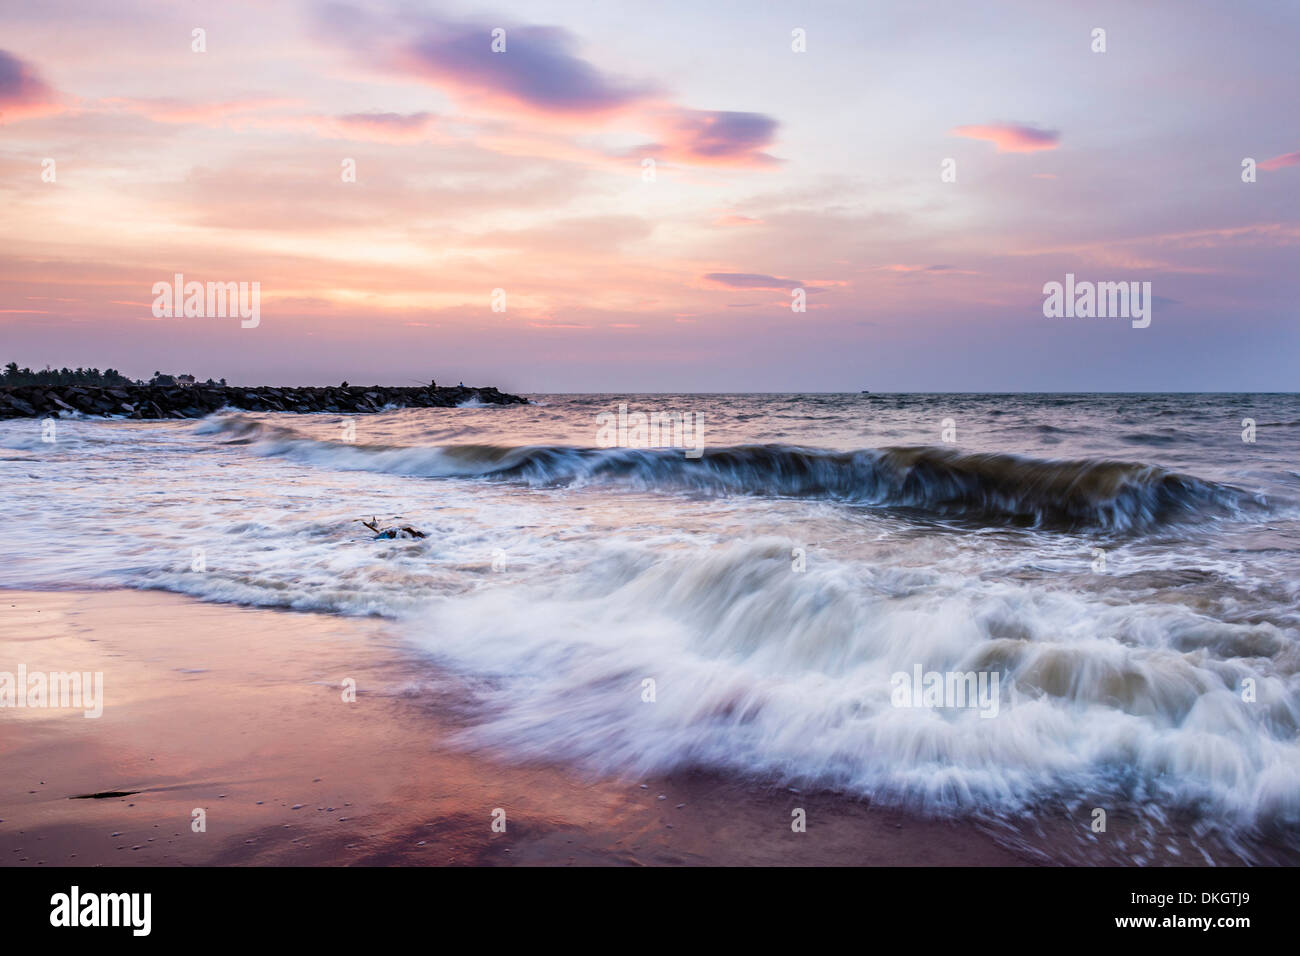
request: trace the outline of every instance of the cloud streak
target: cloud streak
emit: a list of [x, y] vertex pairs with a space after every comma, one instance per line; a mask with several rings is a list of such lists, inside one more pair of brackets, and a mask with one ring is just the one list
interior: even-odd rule
[[703, 276], [706, 281], [731, 289], [785, 290], [808, 285], [800, 280], [763, 274], [747, 273], [710, 273]]
[[425, 111], [410, 113], [382, 112], [377, 111], [318, 118], [325, 135], [334, 135], [345, 138], [384, 143], [400, 143], [413, 142], [425, 139], [436, 120], [435, 114]]
[[1268, 171], [1273, 171], [1292, 166], [1300, 165], [1300, 151], [1296, 151], [1278, 156], [1264, 161], [1259, 164], [1260, 169]]
[[959, 126], [950, 131], [949, 135], [991, 142], [997, 147], [997, 152], [1023, 153], [1055, 149], [1059, 146], [1060, 135], [1059, 131], [1043, 129], [1031, 125], [1008, 123], [983, 124]]
[[194, 102], [173, 98], [133, 98], [115, 97], [103, 101], [108, 107], [119, 107], [144, 116], [155, 122], [173, 124], [224, 125], [234, 118], [245, 114], [300, 105], [300, 101], [291, 99], [268, 97], [253, 97], [211, 102]]

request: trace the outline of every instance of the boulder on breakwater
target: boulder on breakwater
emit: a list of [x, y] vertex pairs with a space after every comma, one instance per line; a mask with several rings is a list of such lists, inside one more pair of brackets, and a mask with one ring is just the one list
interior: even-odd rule
[[470, 401], [493, 405], [527, 404], [529, 400], [488, 387], [379, 386], [251, 387], [196, 384], [192, 385], [122, 385], [107, 387], [60, 385], [24, 385], [0, 387], [0, 419], [57, 415], [63, 412], [77, 412], [94, 416], [118, 416], [136, 419], [180, 419], [199, 418], [224, 408], [261, 412], [326, 412], [344, 414], [376, 413], [387, 407], [454, 407]]

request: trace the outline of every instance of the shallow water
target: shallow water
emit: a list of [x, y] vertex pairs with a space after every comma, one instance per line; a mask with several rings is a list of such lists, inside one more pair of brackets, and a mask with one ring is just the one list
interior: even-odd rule
[[[1, 586], [159, 587], [213, 600], [395, 618], [410, 636], [415, 668], [426, 661], [461, 675], [479, 705], [466, 743], [619, 775], [704, 768], [757, 779], [832, 788], [933, 813], [1002, 819], [1057, 802], [1191, 818], [1226, 834], [1297, 846], [1300, 812], [1300, 397], [1293, 395], [809, 395], [549, 396], [532, 406], [393, 411], [368, 417], [225, 414], [200, 422], [58, 421], [55, 443], [42, 442], [39, 421], [0, 422]], [[703, 427], [703, 454], [692, 459], [681, 449], [603, 448], [600, 413], [693, 412]], [[895, 706], [893, 674], [922, 672], [997, 674], [996, 715], [989, 706]], [[422, 540], [377, 540], [357, 522], [372, 515], [427, 532]], [[1255, 420], [1256, 441], [1243, 442], [1243, 419]]]

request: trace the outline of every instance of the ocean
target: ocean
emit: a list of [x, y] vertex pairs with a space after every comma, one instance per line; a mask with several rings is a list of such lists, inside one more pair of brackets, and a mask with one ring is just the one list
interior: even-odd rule
[[[157, 588], [210, 601], [390, 619], [407, 647], [413, 688], [424, 679], [455, 682], [465, 700], [463, 746], [614, 777], [703, 771], [774, 786], [825, 790], [930, 816], [974, 819], [1031, 841], [1027, 820], [1070, 818], [1085, 860], [1099, 811], [1133, 828], [1124, 859], [1141, 863], [1161, 840], [1175, 853], [1250, 860], [1300, 844], [1300, 395], [1180, 394], [652, 395], [533, 395], [531, 406], [393, 410], [364, 416], [221, 413], [200, 421], [57, 420], [52, 437], [37, 420], [0, 421], [0, 586], [15, 588]], [[620, 404], [627, 414], [682, 413], [697, 426], [687, 448], [605, 447]], [[381, 527], [412, 526], [425, 538], [378, 538], [359, 522], [375, 516]], [[968, 676], [980, 700], [952, 698]]]

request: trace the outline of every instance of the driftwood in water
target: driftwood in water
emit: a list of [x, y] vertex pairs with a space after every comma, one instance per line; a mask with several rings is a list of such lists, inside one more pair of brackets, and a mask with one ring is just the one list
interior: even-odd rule
[[[385, 528], [381, 527], [376, 517], [372, 516], [371, 520], [358, 519], [362, 524], [374, 533], [376, 539], [419, 538], [425, 538], [427, 534], [409, 526], [405, 526]], [[397, 518], [401, 516], [393, 516]]]

